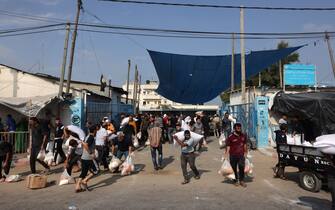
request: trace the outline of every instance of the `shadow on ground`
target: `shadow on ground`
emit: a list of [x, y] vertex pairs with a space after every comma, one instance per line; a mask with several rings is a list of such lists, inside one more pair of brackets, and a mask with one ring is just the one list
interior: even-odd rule
[[[126, 176], [121, 176], [121, 175], [119, 172], [118, 174], [114, 174], [110, 177], [106, 179], [102, 180], [95, 184], [89, 186], [89, 189], [92, 190], [103, 187], [106, 187], [116, 182], [120, 179]], [[135, 175], [142, 171], [145, 167], [145, 165], [143, 164], [135, 164], [135, 171], [128, 175], [129, 176]]]
[[313, 210], [317, 210], [324, 209], [324, 210], [328, 209], [332, 209], [331, 206], [332, 205], [331, 201], [324, 199], [317, 198], [308, 196], [303, 196], [299, 197], [299, 202], [296, 204], [303, 206], [311, 207]]

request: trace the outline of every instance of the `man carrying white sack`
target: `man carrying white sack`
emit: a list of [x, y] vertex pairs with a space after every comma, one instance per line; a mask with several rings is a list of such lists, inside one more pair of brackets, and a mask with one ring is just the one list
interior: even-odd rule
[[[227, 145], [225, 154], [225, 158], [228, 158], [228, 153], [229, 155], [230, 163], [233, 169], [236, 178], [235, 181], [234, 185], [237, 186], [240, 184], [242, 187], [246, 187], [246, 185], [244, 182], [245, 172], [244, 174], [245, 164], [245, 159], [247, 155], [247, 148], [246, 143], [247, 139], [246, 135], [242, 133], [241, 127], [241, 123], [236, 123], [234, 126], [234, 132], [228, 137], [227, 141]], [[239, 173], [237, 173], [237, 166], [239, 170]]]
[[185, 130], [184, 133], [184, 139], [179, 139], [177, 135], [174, 135], [174, 138], [176, 141], [181, 147], [181, 166], [184, 178], [184, 180], [181, 184], [185, 184], [189, 183], [189, 179], [187, 171], [187, 163], [189, 164], [195, 176], [193, 177], [196, 179], [200, 179], [200, 175], [195, 165], [195, 161], [194, 146], [196, 144], [195, 140], [191, 136], [191, 134], [189, 130]]

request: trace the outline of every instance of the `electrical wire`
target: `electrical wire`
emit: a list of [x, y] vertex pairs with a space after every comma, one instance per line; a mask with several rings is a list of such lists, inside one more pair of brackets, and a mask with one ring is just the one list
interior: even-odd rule
[[24, 35], [36, 34], [49, 32], [58, 31], [65, 30], [60, 28], [59, 29], [55, 29], [43, 30], [30, 32], [20, 33], [16, 33], [10, 34], [0, 35], [0, 38], [5, 37], [19, 36]]
[[[232, 37], [230, 36], [212, 36], [186, 35], [172, 35], [152, 34], [136, 33], [126, 32], [106, 31], [99, 30], [81, 29], [77, 29], [80, 31], [92, 32], [99, 33], [111, 34], [124, 35], [144, 36], [151, 37], [171, 38], [183, 38], [202, 39], [232, 39]], [[288, 37], [283, 36], [267, 37], [261, 37], [245, 36], [244, 39], [255, 39], [253, 40], [262, 39], [317, 39], [325, 37], [320, 35], [316, 35], [314, 36], [300, 36], [292, 37], [288, 36]], [[237, 36], [236, 35], [235, 39], [239, 39], [241, 37]], [[335, 37], [335, 35], [331, 35], [330, 37]]]
[[28, 27], [18, 28], [12, 29], [0, 30], [0, 34], [4, 34], [8, 33], [19, 32], [35, 30], [54, 27], [61, 26], [65, 25], [63, 24], [65, 23], [60, 23], [58, 24], [44, 25], [40, 26]]
[[318, 7], [319, 8], [303, 7], [274, 7], [254, 6], [243, 6], [223, 5], [213, 5], [201, 4], [181, 3], [177, 3], [159, 2], [145, 1], [125, 0], [98, 0], [101, 1], [111, 2], [118, 3], [122, 3], [141, 4], [154, 5], [171, 6], [192, 7], [208, 8], [227, 9], [239, 9], [244, 8], [242, 9], [259, 10], [278, 10], [299, 11], [335, 11], [335, 7], [326, 7], [322, 8]]

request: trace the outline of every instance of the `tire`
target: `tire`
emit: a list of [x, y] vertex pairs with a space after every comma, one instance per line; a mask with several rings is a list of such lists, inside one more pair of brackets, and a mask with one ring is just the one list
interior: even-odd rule
[[308, 191], [315, 192], [319, 192], [322, 186], [322, 182], [314, 173], [306, 171], [302, 171], [299, 176], [300, 186], [304, 189]]

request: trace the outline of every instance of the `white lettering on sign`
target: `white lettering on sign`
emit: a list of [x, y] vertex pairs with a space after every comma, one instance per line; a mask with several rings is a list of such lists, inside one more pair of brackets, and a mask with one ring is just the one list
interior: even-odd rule
[[294, 159], [297, 160], [298, 158], [298, 156], [294, 156]]
[[320, 161], [318, 159], [314, 159], [315, 164], [320, 164]]
[[306, 157], [304, 157], [304, 161], [307, 162], [308, 162], [308, 158]]
[[283, 158], [285, 156], [281, 153], [279, 154], [280, 158]]

